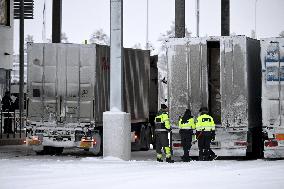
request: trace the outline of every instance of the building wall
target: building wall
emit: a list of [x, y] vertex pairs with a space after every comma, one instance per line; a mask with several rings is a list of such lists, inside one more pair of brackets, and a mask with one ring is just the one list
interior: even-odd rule
[[[14, 25], [13, 16], [13, 0], [4, 0], [0, 0], [0, 8], [3, 10], [0, 10], [0, 18], [2, 18], [2, 19], [2, 23], [0, 19], [0, 68], [5, 68], [3, 69], [11, 70], [12, 69], [13, 47], [13, 23]], [[10, 17], [9, 15], [5, 15], [4, 11], [5, 7], [4, 5], [7, 3], [8, 4], [9, 4], [10, 11], [8, 11], [7, 10], [7, 14], [10, 12]], [[9, 18], [8, 23], [5, 23], [5, 21], [3, 21], [4, 17]], [[5, 1], [7, 2], [5, 3], [4, 3]]]
[[14, 24], [13, 13], [14, 15], [13, 7], [14, 1], [12, 0], [0, 0], [0, 71], [1, 69], [0, 74], [1, 74], [0, 78], [0, 98], [2, 97], [4, 92], [9, 89], [10, 81], [10, 70], [12, 70], [13, 64], [13, 29]]
[[[11, 82], [12, 86], [14, 84], [19, 84], [20, 72], [19, 74], [20, 66], [19, 57], [18, 53], [16, 56], [14, 53], [13, 58], [13, 69], [11, 71]], [[27, 54], [25, 54], [24, 57], [24, 83], [28, 82], [27, 81]]]

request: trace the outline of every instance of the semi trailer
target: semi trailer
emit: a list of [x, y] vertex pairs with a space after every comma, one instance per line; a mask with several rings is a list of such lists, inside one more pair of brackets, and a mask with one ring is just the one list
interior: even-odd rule
[[284, 86], [283, 88], [284, 80], [284, 38], [268, 38], [260, 40], [261, 46], [261, 54], [262, 76], [262, 114], [263, 122], [264, 144], [264, 158], [283, 158], [284, 156], [284, 95]]
[[[103, 112], [109, 111], [110, 65], [110, 47], [101, 45], [93, 44], [84, 45], [76, 44], [51, 44], [29, 43], [28, 48], [27, 103], [27, 128], [32, 133], [26, 140], [27, 145], [31, 145], [38, 154], [45, 154], [62, 153], [64, 148], [80, 148], [95, 154], [102, 154], [103, 116]], [[150, 52], [146, 50], [124, 48], [123, 73], [123, 111], [127, 112], [131, 114], [131, 144], [133, 150], [148, 150], [152, 142], [153, 122], [153, 118], [157, 111], [157, 95], [153, 89], [157, 88], [157, 57], [150, 57]], [[153, 92], [149, 93], [150, 88]]]
[[[216, 124], [216, 137], [211, 146], [218, 156], [233, 156], [257, 158], [262, 156], [263, 147], [262, 140], [261, 85], [260, 41], [242, 36], [228, 36], [226, 37], [206, 37], [196, 38], [170, 39], [167, 45], [168, 83], [168, 100], [170, 121], [173, 128], [173, 147], [174, 151], [181, 147], [178, 131], [178, 123], [179, 117], [183, 115], [185, 109], [190, 108], [194, 117], [197, 117], [201, 107], [208, 107], [210, 115], [213, 117]], [[196, 142], [192, 147], [190, 155], [194, 156], [198, 156], [198, 148]]]

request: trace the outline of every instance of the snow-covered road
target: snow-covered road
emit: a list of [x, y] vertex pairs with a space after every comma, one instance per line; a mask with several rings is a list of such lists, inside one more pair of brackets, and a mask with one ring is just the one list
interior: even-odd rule
[[132, 152], [132, 161], [123, 161], [113, 158], [89, 157], [85, 154], [77, 155], [65, 153], [61, 156], [35, 156], [27, 147], [19, 148], [16, 146], [0, 146], [0, 189], [37, 189], [66, 188], [70, 189], [87, 188], [110, 188], [121, 189], [130, 188], [134, 189], [163, 188], [187, 188], [206, 189], [210, 188], [227, 189], [282, 189], [284, 185], [284, 160], [271, 161], [263, 160], [246, 161], [226, 160], [218, 160], [210, 162], [204, 162], [192, 161], [188, 163], [178, 162], [173, 164], [153, 162], [155, 154], [153, 150], [146, 152]]

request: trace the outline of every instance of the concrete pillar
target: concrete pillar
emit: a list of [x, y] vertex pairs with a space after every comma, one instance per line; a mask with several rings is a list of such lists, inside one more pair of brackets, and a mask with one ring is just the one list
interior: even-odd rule
[[19, 70], [19, 105], [20, 123], [20, 139], [22, 131], [21, 133], [23, 123], [22, 120], [23, 113], [24, 107], [24, 0], [20, 0], [20, 34], [19, 53], [19, 63], [20, 61]]
[[229, 36], [230, 34], [230, 0], [221, 0], [221, 36]]
[[177, 38], [181, 38], [185, 37], [185, 0], [175, 0], [175, 37]]
[[200, 13], [199, 4], [200, 6], [199, 1], [200, 0], [196, 0], [196, 36], [199, 37], [199, 24], [200, 20], [199, 22], [200, 18], [199, 20]]
[[61, 43], [61, 38], [62, 20], [62, 0], [53, 0], [52, 11], [52, 43]]
[[130, 122], [131, 122], [129, 113], [121, 112], [114, 112], [110, 111], [108, 112], [104, 112], [103, 115], [103, 157], [109, 157], [109, 156], [118, 158], [127, 161], [131, 159], [131, 131]]
[[122, 104], [122, 80], [123, 72], [122, 68], [123, 54], [123, 0], [111, 0], [110, 4], [111, 20], [111, 32], [111, 39], [110, 62], [110, 111], [103, 114], [103, 156], [105, 157], [110, 156], [119, 158], [125, 160], [130, 160], [131, 146], [131, 129], [130, 114], [128, 113], [122, 112], [123, 107]]
[[123, 45], [123, 0], [111, 0], [111, 13], [110, 20], [111, 18], [110, 25], [111, 23], [110, 32], [110, 38], [111, 36], [110, 43], [111, 47], [110, 52], [110, 87], [110, 105], [111, 111], [122, 111], [122, 77]]

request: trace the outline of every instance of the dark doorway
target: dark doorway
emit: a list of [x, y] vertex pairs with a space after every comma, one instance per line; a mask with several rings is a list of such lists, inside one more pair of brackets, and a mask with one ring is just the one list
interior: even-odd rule
[[208, 101], [209, 109], [209, 113], [213, 118], [216, 124], [221, 124], [221, 101], [220, 80], [220, 42], [218, 41], [207, 41], [207, 48], [208, 76], [208, 89], [209, 99], [208, 97], [209, 103]]

